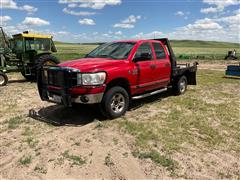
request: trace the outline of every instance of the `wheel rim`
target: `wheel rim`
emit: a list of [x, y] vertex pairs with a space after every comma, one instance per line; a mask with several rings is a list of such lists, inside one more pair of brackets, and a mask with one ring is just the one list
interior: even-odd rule
[[53, 65], [56, 65], [56, 63], [52, 62], [54, 61], [48, 60], [44, 62], [44, 65], [51, 65], [49, 66]]
[[180, 91], [181, 93], [185, 92], [186, 88], [186, 82], [183, 78], [180, 83]]
[[1, 74], [0, 76], [0, 85], [3, 85], [5, 81], [5, 79]]
[[111, 108], [114, 113], [120, 113], [124, 110], [125, 106], [125, 100], [124, 96], [120, 93], [117, 93], [112, 97], [111, 102]]

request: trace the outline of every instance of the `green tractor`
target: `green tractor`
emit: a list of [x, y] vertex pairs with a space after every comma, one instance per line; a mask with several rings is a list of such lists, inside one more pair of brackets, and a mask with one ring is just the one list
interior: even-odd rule
[[28, 80], [32, 81], [36, 80], [37, 74], [37, 69], [44, 65], [55, 65], [59, 63], [58, 59], [52, 55], [53, 52], [57, 52], [57, 50], [52, 39], [51, 35], [32, 34], [25, 32], [19, 34], [13, 35], [11, 39], [7, 37], [1, 26], [0, 28], [0, 86], [3, 86], [7, 84], [8, 80], [6, 73], [13, 72], [20, 72]]

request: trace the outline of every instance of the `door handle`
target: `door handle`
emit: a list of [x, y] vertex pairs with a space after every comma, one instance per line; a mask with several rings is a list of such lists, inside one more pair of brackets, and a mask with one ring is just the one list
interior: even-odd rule
[[157, 65], [154, 64], [150, 65], [151, 70], [152, 69], [155, 69], [157, 67], [155, 66]]
[[166, 67], [169, 67], [170, 65], [171, 64], [167, 63], [163, 65]]

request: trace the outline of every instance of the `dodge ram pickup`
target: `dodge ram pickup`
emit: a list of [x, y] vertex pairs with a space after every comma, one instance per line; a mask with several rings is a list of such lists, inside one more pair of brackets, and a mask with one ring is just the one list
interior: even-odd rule
[[192, 64], [177, 64], [175, 56], [168, 39], [163, 39], [141, 40], [117, 41], [101, 45], [85, 56], [85, 58], [64, 62], [56, 66], [46, 66], [40, 69], [38, 75], [38, 90], [42, 100], [57, 103], [69, 107], [77, 103], [86, 104], [98, 104], [103, 114], [108, 118], [113, 119], [122, 116], [128, 110], [131, 100], [143, 98], [152, 95], [165, 91], [171, 87], [175, 95], [179, 95], [185, 93], [188, 85], [196, 85], [197, 62]]

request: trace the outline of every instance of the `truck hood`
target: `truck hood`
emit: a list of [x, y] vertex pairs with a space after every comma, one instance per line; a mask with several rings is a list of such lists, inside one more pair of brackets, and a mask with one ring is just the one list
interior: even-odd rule
[[59, 66], [64, 67], [68, 67], [77, 69], [81, 71], [82, 72], [92, 72], [104, 70], [107, 68], [115, 68], [120, 66], [121, 65], [125, 64], [128, 61], [122, 60], [114, 60], [103, 58], [82, 58], [84, 59], [80, 59], [68, 61], [63, 63], [59, 64]]

